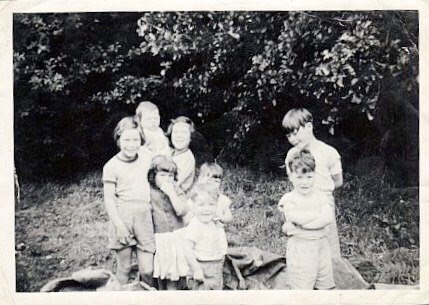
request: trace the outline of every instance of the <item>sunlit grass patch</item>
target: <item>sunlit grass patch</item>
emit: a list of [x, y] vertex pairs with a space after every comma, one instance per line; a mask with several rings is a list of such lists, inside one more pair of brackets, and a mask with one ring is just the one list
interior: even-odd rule
[[[103, 203], [101, 173], [94, 173], [75, 183], [63, 184], [54, 183], [23, 185], [23, 203], [26, 209], [16, 211], [17, 279], [17, 291], [37, 291], [48, 281], [54, 278], [70, 275], [74, 271], [88, 267], [113, 269], [114, 257], [107, 247], [107, 237], [108, 219]], [[419, 284], [419, 212], [418, 199], [415, 195], [397, 191], [386, 184], [378, 177], [358, 177], [346, 175], [344, 187], [336, 193], [337, 217], [342, 253], [359, 271], [368, 282], [411, 284]], [[226, 228], [229, 246], [253, 246], [282, 255], [285, 254], [287, 237], [281, 232], [283, 217], [277, 209], [277, 204], [282, 195], [292, 187], [285, 176], [269, 174], [241, 168], [226, 169], [223, 184], [224, 193], [234, 201], [232, 205], [234, 219]]]

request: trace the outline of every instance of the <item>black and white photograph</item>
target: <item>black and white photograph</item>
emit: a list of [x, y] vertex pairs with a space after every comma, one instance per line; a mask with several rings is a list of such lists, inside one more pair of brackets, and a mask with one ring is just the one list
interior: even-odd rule
[[394, 291], [401, 295], [423, 292], [422, 247], [421, 155], [421, 70], [422, 10], [418, 8], [354, 9], [289, 9], [285, 6], [271, 9], [166, 9], [98, 10], [93, 6], [88, 10], [18, 10], [11, 12], [11, 100], [7, 102], [13, 114], [12, 141], [8, 189], [13, 188], [13, 241], [8, 252], [14, 252], [14, 278], [9, 287], [15, 294], [54, 295], [67, 292], [78, 297], [86, 292], [119, 292], [137, 297], [136, 290], [155, 300], [157, 294], [174, 290], [180, 296], [213, 290], [223, 293], [266, 291], [279, 292], [302, 290], [316, 299], [318, 294], [307, 290], [350, 291]]

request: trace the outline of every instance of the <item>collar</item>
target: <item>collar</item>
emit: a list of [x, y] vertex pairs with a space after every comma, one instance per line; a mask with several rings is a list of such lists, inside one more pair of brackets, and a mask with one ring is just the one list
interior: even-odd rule
[[189, 150], [189, 146], [188, 148], [182, 150], [178, 150], [174, 149], [172, 155], [173, 156], [175, 156], [180, 155], [185, 153]]
[[313, 146], [318, 142], [317, 138], [313, 137], [304, 147], [305, 148], [309, 148]]
[[137, 160], [138, 158], [138, 152], [136, 155], [134, 159], [127, 160], [120, 157], [120, 153], [117, 153], [115, 157], [119, 160], [126, 163], [131, 163]]

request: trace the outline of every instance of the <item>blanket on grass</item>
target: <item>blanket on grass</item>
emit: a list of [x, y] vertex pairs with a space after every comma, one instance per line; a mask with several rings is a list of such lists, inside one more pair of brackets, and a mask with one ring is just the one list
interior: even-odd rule
[[[251, 290], [272, 289], [289, 289], [286, 269], [287, 265], [285, 257], [253, 247], [237, 247], [235, 248], [229, 248], [225, 261], [224, 270], [224, 289], [229, 290], [242, 290], [247, 289]], [[106, 291], [123, 290], [127, 291], [136, 290], [155, 290], [143, 282], [136, 281], [126, 285], [121, 285], [114, 274], [110, 270], [100, 269], [94, 270], [86, 269], [74, 273], [69, 277], [52, 280], [42, 287], [41, 292], [72, 291]], [[334, 269], [334, 278], [338, 289], [376, 289], [378, 285], [371, 285], [366, 282], [355, 268], [345, 259], [342, 258], [334, 261], [333, 265]], [[393, 289], [388, 285], [384, 285], [382, 289]]]

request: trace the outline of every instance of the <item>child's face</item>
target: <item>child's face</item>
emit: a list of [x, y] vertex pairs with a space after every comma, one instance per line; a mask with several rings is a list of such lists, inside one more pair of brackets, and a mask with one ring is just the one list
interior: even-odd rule
[[289, 178], [293, 185], [295, 190], [302, 195], [308, 195], [313, 189], [315, 181], [315, 173], [313, 172], [308, 172], [304, 173], [301, 171], [297, 171], [299, 172], [292, 172], [289, 174]]
[[174, 174], [170, 172], [169, 172], [159, 171], [161, 172], [157, 172], [155, 176], [155, 182], [156, 186], [161, 187], [166, 184], [173, 184], [174, 182]]
[[216, 211], [216, 202], [212, 198], [207, 195], [203, 194], [202, 194], [193, 199], [193, 210], [195, 215], [201, 222], [206, 223], [212, 221], [215, 215]]
[[310, 123], [306, 123], [305, 126], [300, 126], [299, 128], [288, 134], [287, 133], [287, 138], [291, 145], [295, 146], [299, 145], [304, 147], [307, 143], [311, 134], [312, 130], [312, 124]]
[[190, 142], [191, 138], [190, 125], [186, 123], [182, 122], [177, 122], [179, 123], [174, 124], [172, 128], [171, 139], [174, 148], [179, 149], [184, 149], [189, 147]]
[[221, 178], [216, 175], [211, 174], [207, 174], [203, 176], [202, 181], [209, 183], [214, 186], [217, 190], [220, 190], [221, 182]]
[[159, 127], [160, 123], [160, 118], [159, 111], [157, 110], [153, 110], [151, 111], [147, 111], [143, 112], [141, 116], [140, 123], [143, 128], [148, 129], [153, 131], [157, 129]]
[[126, 129], [128, 130], [124, 130], [119, 138], [119, 146], [122, 156], [128, 159], [130, 159], [135, 158], [141, 145], [141, 140], [139, 131], [136, 129]]

